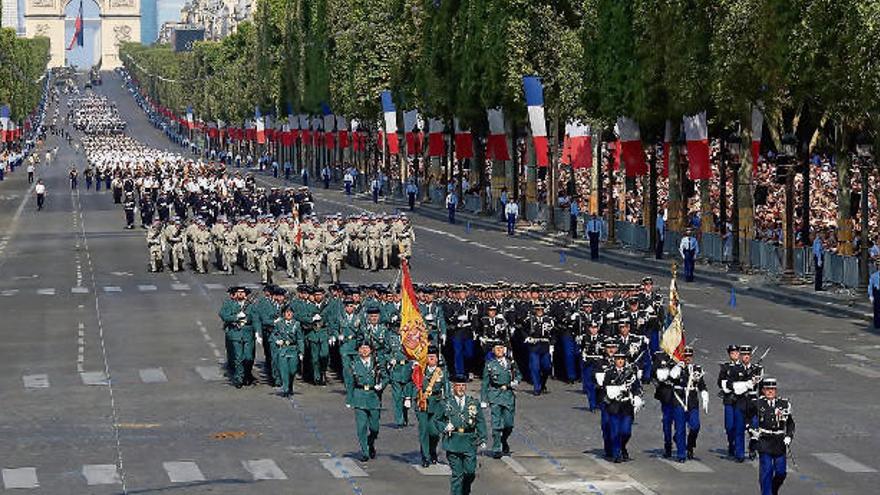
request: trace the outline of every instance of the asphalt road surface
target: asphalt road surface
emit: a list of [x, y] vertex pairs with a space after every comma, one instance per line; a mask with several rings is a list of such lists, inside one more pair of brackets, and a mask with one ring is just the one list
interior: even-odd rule
[[[45, 210], [38, 213], [22, 172], [0, 183], [0, 445], [1, 488], [19, 493], [164, 493], [357, 495], [449, 492], [445, 467], [420, 468], [415, 425], [399, 430], [384, 426], [377, 441], [378, 459], [365, 465], [355, 461], [354, 414], [343, 406], [342, 384], [336, 379], [326, 389], [299, 383], [293, 399], [283, 399], [266, 385], [235, 390], [222, 377], [223, 333], [216, 315], [228, 285], [258, 282], [255, 274], [148, 273], [144, 231], [125, 231], [123, 212], [106, 191], [69, 191], [65, 172], [72, 163], [83, 169], [83, 156], [61, 142], [55, 164], [38, 170], [49, 190]], [[698, 347], [697, 362], [706, 368], [713, 401], [703, 420], [695, 461], [677, 465], [657, 457], [662, 445], [659, 408], [651, 397], [636, 419], [630, 450], [635, 460], [616, 466], [600, 459], [599, 415], [588, 413], [579, 387], [550, 382], [552, 393], [538, 398], [520, 393], [511, 457], [499, 460], [481, 456], [475, 494], [737, 494], [758, 492], [756, 463], [736, 464], [726, 459], [722, 407], [714, 391], [715, 373], [729, 343], [748, 343], [770, 351], [764, 363], [769, 375], [779, 378], [781, 395], [792, 400], [798, 428], [783, 494], [874, 494], [880, 481], [877, 382], [880, 377], [880, 339], [861, 322], [839, 319], [742, 295], [731, 308], [727, 289], [699, 284], [681, 284], [687, 337]], [[642, 274], [569, 255], [534, 240], [437, 221], [415, 213], [416, 242], [412, 270], [416, 281], [638, 281]], [[176, 148], [148, 123], [116, 77], [108, 75], [98, 91], [115, 100], [130, 125], [128, 133], [154, 146]], [[336, 189], [315, 191], [319, 213], [391, 209], [364, 201], [349, 201]], [[349, 268], [343, 272], [344, 282], [392, 282], [395, 271], [371, 273]], [[280, 182], [261, 176], [263, 185]]]

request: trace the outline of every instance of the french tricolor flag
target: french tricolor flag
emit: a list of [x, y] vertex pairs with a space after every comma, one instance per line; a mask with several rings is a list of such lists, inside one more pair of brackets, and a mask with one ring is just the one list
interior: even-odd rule
[[536, 156], [536, 164], [541, 167], [545, 167], [549, 165], [548, 154], [548, 143], [544, 110], [544, 105], [543, 86], [538, 77], [534, 76], [525, 76], [523, 80], [525, 97]]
[[578, 121], [580, 120], [572, 119], [566, 125], [566, 138], [568, 153], [568, 158], [573, 169], [592, 167], [592, 146], [591, 127]]
[[760, 108], [760, 104], [753, 106], [751, 117], [751, 130], [752, 134], [751, 151], [753, 166], [753, 173], [757, 173], [760, 154], [760, 148], [763, 129], [763, 114]]
[[463, 127], [462, 126], [458, 118], [454, 118], [455, 148], [455, 155], [456, 159], [462, 159], [473, 158], [473, 138], [470, 130]]
[[647, 172], [647, 166], [640, 136], [640, 129], [638, 123], [632, 119], [625, 117], [618, 117], [616, 125], [616, 129], [619, 137], [618, 154], [625, 167], [626, 177], [644, 176]]
[[445, 152], [445, 145], [443, 133], [445, 132], [445, 125], [441, 119], [430, 118], [428, 125], [428, 157], [442, 157]]
[[418, 121], [419, 119], [418, 110], [413, 110], [403, 111], [404, 135], [406, 143], [407, 155], [415, 155], [419, 153], [422, 147], [421, 145], [420, 134], [418, 126]]
[[399, 141], [398, 134], [396, 108], [393, 102], [391, 92], [387, 90], [381, 92], [381, 102], [385, 126], [385, 135], [389, 153], [394, 154], [399, 153]]
[[193, 128], [194, 121], [193, 110], [192, 106], [188, 106], [186, 112], [186, 119], [187, 127], [191, 129]]
[[690, 176], [691, 180], [704, 180], [712, 177], [709, 159], [709, 148], [707, 120], [705, 111], [696, 114], [684, 117], [684, 126], [687, 143], [688, 159]]
[[322, 121], [324, 133], [325, 148], [329, 149], [333, 149], [335, 145], [334, 138], [334, 132], [336, 125], [335, 126], [336, 119], [328, 104], [322, 102], [323, 123]]
[[9, 135], [10, 125], [11, 120], [10, 117], [10, 107], [5, 105], [0, 106], [0, 142], [6, 142]]
[[311, 135], [310, 128], [309, 119], [308, 115], [304, 114], [299, 114], [298, 117], [301, 142], [301, 146], [311, 145]]
[[255, 109], [255, 128], [256, 142], [259, 144], [265, 144], [266, 142], [265, 122], [264, 121], [260, 110], [258, 106]]
[[338, 137], [339, 147], [344, 149], [349, 147], [349, 129], [348, 122], [346, 117], [341, 115], [336, 115], [336, 126]]
[[486, 154], [487, 158], [503, 161], [510, 160], [510, 156], [507, 144], [507, 138], [505, 130], [503, 110], [499, 108], [487, 110], [487, 116], [489, 128], [489, 134], [487, 139]]

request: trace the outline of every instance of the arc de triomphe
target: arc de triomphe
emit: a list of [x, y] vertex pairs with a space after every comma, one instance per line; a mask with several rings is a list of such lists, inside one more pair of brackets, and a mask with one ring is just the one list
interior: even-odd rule
[[[100, 33], [102, 69], [112, 69], [121, 65], [118, 53], [119, 43], [140, 41], [140, 0], [95, 0], [100, 9], [101, 25]], [[63, 66], [65, 61], [65, 49], [69, 41], [66, 37], [65, 26], [65, 9], [68, 3], [78, 0], [25, 0], [24, 16], [26, 37], [43, 36], [50, 38], [50, 67]]]

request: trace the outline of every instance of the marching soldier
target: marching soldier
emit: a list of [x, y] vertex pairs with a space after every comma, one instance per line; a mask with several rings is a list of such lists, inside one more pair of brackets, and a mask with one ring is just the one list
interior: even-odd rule
[[724, 407], [724, 424], [727, 440], [727, 448], [728, 456], [732, 458], [735, 456], [736, 420], [736, 397], [732, 388], [731, 371], [735, 369], [739, 364], [739, 348], [735, 345], [729, 345], [727, 349], [729, 361], [720, 364], [720, 369], [717, 380], [717, 386], [721, 389], [719, 393], [722, 399]]
[[196, 223], [197, 227], [192, 234], [193, 250], [194, 254], [196, 271], [200, 273], [207, 273], [210, 265], [211, 235], [201, 219]]
[[340, 229], [338, 226], [334, 226], [329, 232], [328, 241], [326, 248], [326, 258], [328, 271], [331, 279], [331, 283], [339, 283], [344, 255], [348, 248], [344, 230]]
[[230, 298], [223, 302], [219, 315], [224, 324], [227, 359], [227, 364], [233, 385], [237, 388], [241, 388], [246, 382], [246, 374], [250, 374], [246, 364], [247, 357], [252, 354], [254, 331], [249, 314], [247, 299], [250, 292], [246, 287], [231, 287], [229, 290]]
[[467, 377], [460, 376], [453, 379], [453, 396], [445, 402], [444, 417], [446, 423], [445, 430], [444, 446], [451, 472], [450, 485], [452, 495], [467, 495], [471, 493], [471, 486], [476, 476], [477, 460], [478, 449], [484, 449], [486, 440], [486, 429], [484, 417], [480, 410], [480, 405], [477, 400], [466, 395]]
[[152, 224], [152, 221], [154, 213], [154, 205], [149, 193], [144, 193], [141, 198], [140, 204], [141, 228], [147, 228], [147, 226]]
[[169, 247], [170, 259], [170, 266], [173, 271], [183, 271], [185, 242], [183, 234], [183, 230], [179, 219], [175, 217], [172, 222], [166, 225], [164, 232], [166, 243]]
[[147, 233], [147, 242], [149, 250], [149, 264], [151, 272], [157, 272], [163, 270], [163, 263], [165, 246], [161, 223], [156, 220], [150, 227]]
[[533, 394], [537, 396], [543, 393], [549, 393], [546, 383], [552, 371], [552, 360], [555, 343], [555, 322], [551, 317], [544, 314], [544, 303], [536, 303], [533, 307], [534, 313], [528, 316], [524, 324], [524, 342], [528, 347], [530, 376], [533, 387]]
[[[727, 377], [734, 396], [734, 457], [737, 462], [745, 462], [745, 433], [747, 426], [753, 426], [753, 418], [752, 414], [755, 410], [753, 401], [757, 401], [757, 387], [763, 375], [763, 370], [751, 364], [752, 347], [748, 345], [739, 345], [740, 363], [730, 368]], [[750, 455], [754, 456], [754, 444], [750, 442]]]
[[421, 387], [418, 392], [417, 409], [418, 429], [422, 466], [426, 468], [431, 464], [437, 464], [437, 447], [443, 427], [444, 403], [451, 394], [449, 380], [446, 371], [439, 361], [439, 348], [430, 344], [427, 351], [426, 367]]
[[513, 431], [516, 408], [516, 402], [514, 390], [521, 379], [519, 368], [507, 357], [507, 345], [500, 341], [493, 346], [494, 359], [486, 361], [483, 374], [481, 396], [481, 408], [490, 408], [493, 443], [492, 448], [494, 458], [499, 459], [504, 455], [510, 455], [510, 448], [507, 440]]
[[696, 258], [699, 254], [699, 243], [694, 235], [694, 231], [692, 228], [688, 228], [685, 235], [681, 240], [679, 248], [679, 252], [683, 260], [684, 266], [685, 282], [694, 282], [694, 271]]
[[357, 435], [361, 452], [361, 461], [365, 462], [376, 457], [375, 441], [379, 434], [381, 403], [381, 398], [380, 394], [385, 385], [385, 378], [381, 371], [381, 368], [372, 354], [372, 347], [368, 341], [364, 341], [359, 345], [358, 356], [352, 363], [352, 379], [353, 391], [351, 401], [351, 405], [355, 412]]
[[759, 481], [762, 495], [777, 495], [787, 475], [787, 453], [795, 432], [795, 424], [791, 411], [791, 405], [788, 399], [778, 398], [777, 381], [772, 378], [765, 378], [761, 384], [763, 396], [757, 401], [757, 425], [749, 429], [751, 433], [756, 440], [759, 457]]
[[313, 289], [310, 300], [304, 302], [297, 317], [302, 326], [305, 336], [313, 374], [313, 384], [322, 386], [326, 385], [326, 371], [329, 359], [329, 343], [330, 337], [322, 313], [323, 307], [323, 289]]
[[701, 399], [704, 412], [708, 413], [709, 395], [703, 377], [704, 373], [701, 367], [693, 363], [693, 356], [694, 352], [692, 347], [685, 347], [683, 352], [684, 360], [673, 366], [669, 372], [669, 377], [672, 381], [675, 400], [674, 405], [675, 439], [678, 462], [683, 463], [687, 459], [693, 459], [696, 442], [700, 429], [699, 407]]
[[407, 357], [404, 351], [400, 333], [396, 331], [388, 331], [386, 338], [385, 362], [392, 391], [392, 398], [395, 421], [398, 428], [409, 425], [408, 411], [411, 407], [411, 400], [414, 391], [412, 382], [413, 364]]
[[343, 381], [346, 392], [346, 406], [351, 408], [352, 386], [352, 363], [358, 353], [358, 344], [360, 340], [361, 326], [362, 320], [356, 312], [357, 304], [353, 299], [348, 298], [343, 301], [343, 311], [339, 318], [337, 325], [337, 333], [336, 337], [339, 344], [339, 350], [341, 362]]
[[606, 459], [613, 459], [611, 428], [611, 419], [607, 404], [606, 398], [607, 392], [604, 384], [606, 373], [610, 371], [614, 366], [614, 355], [617, 354], [618, 346], [616, 340], [612, 337], [606, 337], [603, 344], [604, 355], [601, 363], [595, 373], [595, 378], [597, 386], [597, 398], [601, 415], [600, 426], [602, 431], [604, 455]]
[[[752, 346], [746, 345], [740, 346], [740, 368], [743, 370], [744, 376], [748, 381], [749, 385], [746, 393], [747, 397], [744, 421], [744, 428], [755, 427], [758, 421], [757, 414], [757, 404], [760, 384], [764, 377], [764, 372], [763, 365], [752, 363], [753, 351]], [[748, 447], [749, 459], [754, 459], [756, 456], [756, 443], [750, 441]]]
[[313, 285], [318, 285], [320, 281], [321, 269], [321, 261], [323, 254], [323, 250], [321, 242], [314, 233], [311, 232], [304, 237], [302, 245], [303, 247], [302, 258], [304, 282]]
[[289, 306], [284, 306], [283, 317], [275, 322], [273, 335], [274, 343], [277, 348], [277, 367], [280, 378], [281, 394], [285, 397], [289, 397], [293, 392], [293, 382], [303, 362], [305, 348], [303, 335], [300, 323], [293, 318], [294, 314], [293, 309]]
[[134, 220], [135, 210], [136, 204], [134, 194], [133, 192], [130, 192], [125, 195], [123, 206], [126, 222], [126, 226], [125, 228], [130, 230], [134, 228]]
[[606, 406], [609, 418], [612, 461], [616, 463], [630, 460], [627, 444], [631, 436], [633, 422], [635, 413], [642, 407], [643, 402], [640, 396], [641, 391], [640, 384], [635, 368], [627, 363], [627, 355], [619, 350], [614, 356], [614, 366], [609, 369], [602, 375], [600, 384], [604, 386]]
[[274, 266], [274, 262], [273, 255], [274, 249], [272, 237], [269, 233], [264, 233], [254, 248], [255, 263], [260, 274], [261, 283], [267, 284], [272, 282], [272, 278]]
[[[672, 429], [675, 419], [675, 405], [676, 397], [673, 384], [674, 380], [670, 375], [671, 370], [677, 366], [675, 361], [664, 351], [659, 351], [654, 354], [654, 371], [655, 387], [654, 398], [660, 403], [661, 417], [661, 426], [663, 434], [664, 446], [663, 457], [669, 459], [672, 455], [672, 446], [673, 438]], [[679, 372], [675, 372], [679, 376]]]
[[495, 357], [494, 350], [497, 345], [502, 345], [507, 349], [510, 343], [510, 327], [503, 315], [498, 314], [498, 307], [493, 304], [487, 307], [487, 315], [480, 317], [480, 324], [478, 330], [479, 341], [483, 350], [482, 354], [487, 362], [491, 360]]
[[394, 244], [393, 231], [391, 223], [391, 218], [387, 217], [380, 223], [379, 234], [379, 246], [381, 254], [382, 265], [382, 269], [389, 269], [392, 252]]
[[580, 341], [582, 364], [582, 388], [584, 393], [587, 397], [587, 405], [590, 412], [594, 412], [598, 407], [595, 377], [595, 373], [601, 370], [603, 358], [602, 353], [602, 338], [599, 332], [599, 326], [598, 322], [590, 322], [588, 332]]
[[437, 349], [442, 349], [446, 342], [446, 317], [442, 305], [434, 301], [434, 290], [430, 287], [422, 287], [419, 292], [419, 310], [422, 315], [428, 327], [429, 335], [429, 342], [439, 348]]

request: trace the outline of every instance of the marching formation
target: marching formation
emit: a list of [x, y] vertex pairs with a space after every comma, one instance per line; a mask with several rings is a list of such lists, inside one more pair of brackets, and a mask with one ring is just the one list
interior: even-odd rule
[[[514, 428], [517, 386], [526, 380], [536, 397], [549, 392], [548, 379], [553, 376], [567, 384], [580, 379], [589, 411], [599, 411], [605, 456], [616, 463], [632, 459], [627, 449], [635, 417], [644, 406], [648, 387], [660, 404], [664, 456], [682, 462], [693, 459], [700, 428], [700, 410], [708, 412], [710, 396], [703, 368], [694, 361], [694, 349], [682, 344], [672, 352], [665, 348], [666, 309], [649, 276], [638, 285], [595, 285], [428, 284], [414, 287], [428, 345], [427, 365], [421, 381], [413, 379], [417, 363], [406, 354], [401, 328], [401, 294], [396, 287], [331, 285], [328, 290], [301, 284], [294, 295], [275, 285], [266, 285], [262, 295], [252, 295], [245, 287], [234, 287], [219, 313], [225, 330], [230, 380], [237, 387], [258, 383], [254, 373], [257, 346], [263, 348], [265, 381], [286, 397], [293, 393], [297, 374], [317, 386], [327, 385], [329, 369], [334, 369], [345, 387], [345, 406], [354, 410], [358, 441], [364, 463], [375, 457], [382, 405], [392, 411], [397, 428], [408, 427], [414, 409], [423, 466], [437, 462], [437, 446], [443, 439], [453, 474], [453, 493], [466, 493], [476, 465], [475, 457], [492, 433], [491, 457], [510, 455], [508, 440]], [[789, 401], [776, 398], [776, 380], [765, 376], [762, 364], [751, 361], [751, 346], [730, 346], [730, 361], [722, 364], [718, 385], [724, 404], [729, 455], [742, 463], [747, 442], [751, 456], [759, 456], [762, 493], [777, 493], [785, 477], [787, 449], [795, 430]], [[467, 383], [476, 375], [482, 377], [478, 399], [466, 396]], [[484, 426], [483, 409], [489, 413], [491, 433]]]

